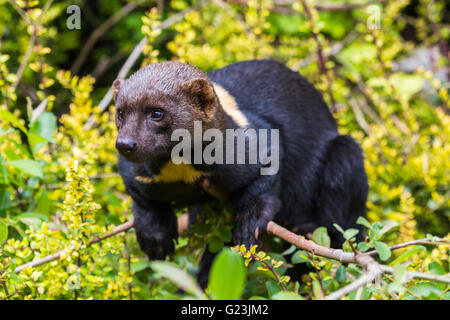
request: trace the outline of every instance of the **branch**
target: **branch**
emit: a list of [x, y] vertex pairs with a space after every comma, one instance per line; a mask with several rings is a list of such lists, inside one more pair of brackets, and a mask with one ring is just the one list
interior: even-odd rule
[[[436, 240], [436, 241], [428, 239], [417, 239], [419, 240], [414, 240], [390, 246], [390, 250], [393, 250], [406, 247], [408, 246], [424, 244], [425, 245], [436, 245], [445, 244], [450, 245], [450, 241], [443, 239]], [[377, 254], [377, 250], [374, 250], [364, 253], [368, 255], [373, 255]]]
[[41, 22], [42, 18], [52, 4], [53, 0], [49, 0], [44, 6], [39, 15], [35, 21], [28, 17], [25, 11], [24, 11], [18, 6], [14, 0], [8, 0], [11, 4], [16, 10], [24, 19], [27, 23], [33, 26], [34, 30], [30, 36], [28, 47], [26, 52], [21, 63], [17, 72], [16, 73], [16, 79], [12, 86], [13, 90], [15, 90], [20, 82], [21, 78], [30, 58], [37, 39], [36, 29], [41, 26]]
[[318, 245], [311, 240], [307, 240], [288, 230], [279, 225], [272, 221], [270, 221], [267, 226], [267, 232], [276, 236], [292, 244], [301, 249], [306, 250], [315, 255], [316, 255], [346, 263], [357, 263], [354, 253], [349, 252], [345, 252], [340, 249], [334, 249]]
[[[130, 70], [133, 66], [139, 57], [147, 42], [147, 37], [144, 37], [135, 47], [131, 53], [118, 73], [117, 78], [125, 78]], [[157, 30], [163, 30], [168, 28], [174, 24], [182, 20], [186, 15], [192, 11], [198, 6], [202, 6], [208, 1], [202, 0], [196, 6], [188, 8], [168, 18], [161, 23], [157, 28]], [[99, 105], [100, 110], [103, 111], [107, 108], [112, 99], [112, 90], [113, 89], [109, 88], [106, 94], [100, 102]], [[83, 128], [85, 130], [90, 129], [94, 123], [94, 119], [92, 115], [87, 121]]]
[[[374, 4], [382, 4], [390, 0], [374, 0], [361, 3], [324, 3], [315, 3], [313, 6], [316, 10], [324, 12], [331, 12], [351, 10], [357, 9], [361, 9]], [[298, 12], [290, 7], [298, 1], [296, 0], [274, 0], [274, 6], [272, 9], [273, 12], [285, 14], [298, 14]], [[227, 2], [236, 3], [243, 6], [248, 6], [248, 0], [224, 0]]]
[[80, 53], [73, 64], [71, 70], [70, 70], [72, 74], [77, 74], [87, 58], [89, 53], [92, 49], [96, 43], [108, 30], [129, 13], [135, 9], [143, 0], [140, 0], [136, 2], [130, 2], [123, 7], [91, 33], [88, 39], [85, 43]]
[[[282, 227], [271, 220], [267, 226], [266, 231], [294, 245], [298, 248], [308, 251], [315, 255], [339, 261], [342, 263], [354, 263], [363, 267], [366, 271], [360, 278], [348, 285], [334, 292], [324, 299], [331, 300], [338, 299], [363, 286], [374, 281], [383, 273], [394, 273], [394, 269], [390, 267], [378, 264], [369, 254], [356, 254], [338, 249], [334, 249], [318, 245], [311, 240], [307, 240]], [[59, 259], [62, 253], [66, 252], [66, 248], [53, 254], [20, 266], [15, 269], [15, 273], [20, 273], [25, 267], [35, 267]], [[413, 271], [406, 271], [406, 275], [411, 279], [416, 278], [440, 282], [450, 284], [450, 277], [446, 276], [434, 275]], [[132, 228], [135, 221], [131, 220], [118, 226], [112, 232], [99, 237], [95, 237], [88, 245], [96, 243]], [[178, 220], [178, 229], [179, 235], [188, 228], [188, 214], [182, 214]], [[405, 245], [400, 243], [398, 246]]]
[[319, 61], [320, 72], [326, 77], [327, 83], [327, 91], [330, 99], [331, 107], [331, 111], [333, 114], [337, 112], [336, 102], [332, 90], [332, 84], [333, 84], [331, 76], [327, 67], [326, 68], [326, 63], [322, 45], [320, 41], [319, 36], [313, 29], [314, 23], [312, 14], [306, 0], [301, 0], [300, 2], [306, 14], [307, 19], [310, 24], [311, 28], [311, 33], [317, 45], [317, 53]]
[[[60, 258], [61, 254], [63, 254], [67, 249], [63, 249], [55, 253], [45, 257], [20, 266], [16, 268], [14, 272], [17, 273], [21, 272], [24, 268], [29, 267], [34, 267], [42, 265]], [[126, 231], [133, 227], [134, 220], [131, 220], [127, 222], [118, 226], [110, 233], [108, 233], [100, 237], [95, 237], [90, 241], [89, 245], [96, 243]], [[71, 250], [74, 248], [68, 248]]]
[[35, 39], [34, 38], [35, 34], [33, 32], [30, 37], [28, 47], [26, 52], [21, 63], [17, 72], [17, 76], [15, 81], [12, 86], [12, 87], [14, 91], [17, 87], [22, 77], [24, 71], [27, 65], [33, 51]]
[[362, 266], [366, 271], [364, 274], [355, 281], [344, 287], [332, 293], [323, 299], [325, 300], [337, 300], [349, 294], [353, 291], [370, 283], [377, 279], [383, 272], [380, 265], [371, 257], [367, 255], [361, 254], [355, 256], [356, 263]]

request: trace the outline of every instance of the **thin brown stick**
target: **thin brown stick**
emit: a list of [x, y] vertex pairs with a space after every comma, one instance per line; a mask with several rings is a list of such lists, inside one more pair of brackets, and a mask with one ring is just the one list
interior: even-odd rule
[[352, 252], [345, 252], [340, 249], [334, 249], [318, 245], [311, 240], [307, 240], [286, 229], [272, 221], [270, 221], [267, 226], [267, 232], [276, 236], [296, 246], [301, 249], [305, 250], [313, 254], [346, 263], [356, 263], [355, 256]]
[[[315, 255], [339, 261], [343, 263], [355, 263], [367, 269], [369, 273], [364, 275], [354, 283], [350, 284], [348, 289], [340, 291], [340, 294], [352, 288], [350, 292], [366, 284], [372, 282], [379, 274], [379, 270], [383, 273], [394, 273], [394, 269], [390, 267], [378, 264], [375, 266], [376, 261], [368, 254], [355, 254], [351, 252], [345, 252], [340, 249], [334, 249], [318, 245], [311, 240], [307, 240], [286, 229], [272, 221], [269, 221], [266, 231], [294, 245], [300, 249], [306, 250]], [[18, 273], [26, 267], [35, 267], [58, 259], [61, 254], [68, 249], [63, 249], [51, 255], [20, 266], [15, 269], [15, 273]], [[446, 276], [433, 275], [414, 271], [405, 271], [409, 278], [416, 278], [435, 281], [450, 284], [450, 277]], [[114, 228], [113, 232], [94, 238], [89, 244], [93, 244], [120, 233], [128, 230], [133, 227], [133, 220], [131, 220]], [[187, 214], [182, 214], [179, 219], [179, 226], [183, 224], [183, 228], [187, 228], [188, 222]], [[186, 229], [179, 228], [180, 234]], [[340, 298], [335, 295], [330, 296], [335, 297]]]
[[35, 33], [32, 33], [30, 37], [28, 47], [26, 52], [16, 74], [17, 76], [15, 81], [12, 86], [12, 87], [14, 91], [17, 87], [22, 77], [24, 71], [27, 65], [33, 51], [35, 39], [34, 38]]
[[8, 0], [16, 10], [24, 19], [27, 23], [31, 24], [34, 28], [34, 30], [30, 37], [28, 47], [26, 52], [16, 74], [16, 79], [12, 86], [13, 90], [15, 90], [20, 82], [21, 78], [30, 58], [36, 43], [37, 39], [36, 29], [41, 26], [41, 22], [42, 18], [52, 4], [53, 0], [47, 1], [42, 10], [40, 14], [35, 21], [28, 17], [25, 12], [18, 6], [14, 0]]
[[112, 27], [119, 21], [128, 14], [136, 8], [144, 0], [140, 0], [135, 2], [130, 2], [123, 7], [93, 31], [84, 45], [72, 66], [70, 70], [72, 74], [77, 74], [87, 58], [90, 52], [100, 38]]
[[379, 265], [372, 257], [365, 255], [356, 255], [355, 258], [357, 264], [363, 267], [367, 271], [355, 281], [344, 287], [332, 293], [323, 299], [325, 300], [337, 300], [347, 295], [353, 291], [366, 285], [372, 282], [380, 276], [383, 272]]
[[[317, 45], [317, 53], [319, 62], [320, 72], [326, 77], [327, 83], [327, 92], [330, 99], [331, 107], [331, 111], [333, 114], [337, 112], [336, 102], [332, 90], [332, 84], [333, 84], [331, 76], [326, 66], [326, 62], [325, 57], [323, 51], [322, 45], [319, 39], [319, 35], [311, 29], [311, 33]], [[307, 19], [312, 29], [313, 24], [314, 26], [313, 17], [311, 11], [306, 1], [307, 0], [300, 0], [302, 6], [306, 14]]]
[[[435, 241], [428, 239], [416, 239], [418, 240], [414, 240], [398, 244], [393, 245], [389, 247], [391, 251], [392, 250], [398, 249], [414, 245], [422, 245], [420, 244], [427, 245], [434, 245], [445, 244], [450, 245], [450, 241], [448, 241], [444, 239], [440, 239], [436, 241]], [[368, 255], [373, 255], [377, 254], [377, 250], [374, 250], [364, 253]]]
[[[118, 73], [117, 78], [125, 78], [139, 57], [147, 42], [147, 37], [144, 37], [135, 47], [131, 53]], [[208, 1], [204, 0], [198, 3], [195, 7], [190, 7], [168, 18], [161, 23], [157, 28], [159, 30], [163, 30], [168, 28], [174, 24], [182, 20], [186, 15], [192, 11], [197, 7], [204, 5]], [[99, 104], [99, 108], [102, 112], [108, 107], [113, 97], [111, 88], [109, 88], [108, 91], [102, 99]], [[83, 128], [85, 130], [90, 129], [94, 123], [94, 118], [91, 116], [87, 121]]]
[[[45, 257], [25, 264], [20, 266], [15, 269], [15, 273], [21, 272], [24, 268], [29, 267], [34, 267], [42, 265], [55, 260], [59, 259], [62, 254], [68, 250], [66, 249], [62, 249], [53, 254]], [[110, 233], [108, 233], [100, 237], [94, 237], [89, 244], [90, 245], [96, 243], [125, 231], [126, 231], [133, 227], [134, 220], [131, 220], [127, 222], [118, 226]], [[69, 248], [70, 251], [74, 248]]]
[[[362, 3], [349, 3], [345, 2], [341, 3], [322, 3], [318, 2], [312, 5], [316, 10], [324, 12], [328, 11], [329, 12], [344, 11], [358, 9], [362, 9], [368, 6], [375, 4], [380, 4], [390, 1], [388, 0], [373, 0]], [[297, 0], [274, 0], [274, 6], [271, 11], [284, 14], [298, 14], [298, 12], [290, 7], [297, 2]], [[236, 3], [244, 6], [248, 6], [248, 0], [226, 0], [226, 2]]]

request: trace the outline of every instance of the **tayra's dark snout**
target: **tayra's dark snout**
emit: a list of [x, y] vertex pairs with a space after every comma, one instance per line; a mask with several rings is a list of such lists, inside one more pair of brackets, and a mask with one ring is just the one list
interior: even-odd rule
[[137, 146], [135, 142], [131, 139], [123, 138], [119, 138], [116, 142], [116, 147], [122, 154], [126, 155], [130, 155], [135, 151]]

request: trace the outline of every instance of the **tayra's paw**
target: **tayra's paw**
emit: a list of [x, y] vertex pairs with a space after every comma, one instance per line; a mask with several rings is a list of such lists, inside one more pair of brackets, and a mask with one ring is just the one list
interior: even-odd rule
[[138, 235], [137, 238], [139, 243], [142, 250], [146, 253], [150, 260], [164, 260], [168, 256], [172, 256], [175, 250], [175, 246], [174, 239], [167, 234], [160, 231], [155, 233], [150, 236], [143, 237]]
[[252, 246], [259, 243], [259, 239], [261, 234], [266, 231], [267, 225], [270, 219], [251, 219], [240, 223], [236, 223], [236, 227], [235, 227], [233, 239], [235, 244], [240, 245], [244, 245], [248, 249]]
[[258, 240], [263, 232], [265, 232], [269, 221], [272, 220], [276, 213], [281, 208], [281, 202], [275, 197], [266, 194], [256, 197], [250, 197], [246, 198], [246, 201], [240, 203], [235, 212], [235, 224], [234, 237], [233, 237], [235, 244], [241, 245], [244, 244], [248, 250], [253, 244], [258, 244]]

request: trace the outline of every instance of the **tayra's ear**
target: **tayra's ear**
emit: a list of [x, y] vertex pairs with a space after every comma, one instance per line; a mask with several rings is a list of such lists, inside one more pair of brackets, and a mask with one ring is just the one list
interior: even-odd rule
[[119, 92], [121, 86], [122, 86], [124, 79], [117, 79], [113, 82], [112, 87], [112, 93], [114, 101], [116, 101], [117, 96]]
[[216, 98], [212, 84], [208, 80], [201, 78], [196, 78], [191, 80], [190, 80], [183, 84], [182, 89], [183, 93], [186, 95], [193, 105], [205, 113], [207, 117], [213, 116], [216, 105]]

